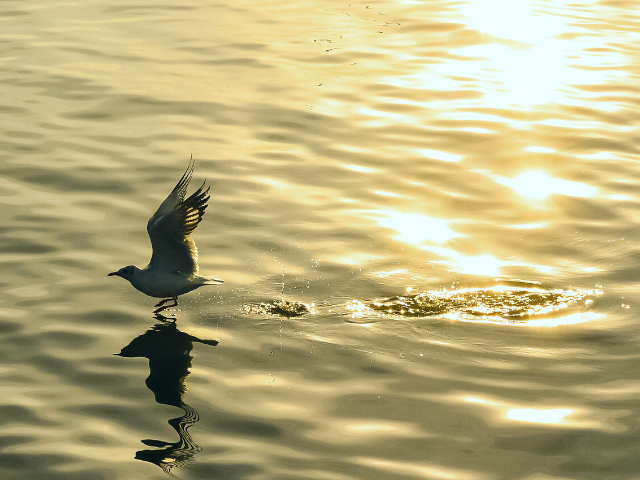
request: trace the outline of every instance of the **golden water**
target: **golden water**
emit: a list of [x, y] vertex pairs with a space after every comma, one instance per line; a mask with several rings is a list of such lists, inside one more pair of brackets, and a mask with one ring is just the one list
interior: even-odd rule
[[[0, 11], [0, 188], [2, 296], [0, 311], [0, 479], [162, 479], [168, 472], [184, 479], [625, 479], [638, 477], [638, 259], [640, 207], [638, 149], [640, 6], [637, 2], [494, 1], [256, 2], [157, 2], [151, 5], [109, 0], [105, 2], [5, 2]], [[194, 185], [205, 178], [213, 191], [208, 211], [195, 233], [202, 273], [224, 277], [224, 285], [182, 296], [172, 326], [150, 315], [154, 301], [106, 273], [128, 264], [146, 265], [151, 253], [145, 227], [148, 217], [179, 179], [191, 154], [196, 161]]]

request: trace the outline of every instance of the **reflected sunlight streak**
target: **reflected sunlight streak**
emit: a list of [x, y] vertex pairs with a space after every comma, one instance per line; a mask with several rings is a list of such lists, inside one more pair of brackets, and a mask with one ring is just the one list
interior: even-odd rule
[[[520, 0], [515, 2], [511, 0], [492, 0], [490, 8], [485, 2], [461, 2], [458, 6], [459, 10], [467, 17], [469, 27], [488, 33], [497, 37], [515, 40], [530, 43], [537, 43], [542, 38], [549, 38], [567, 31], [575, 31], [579, 29], [569, 27], [563, 17], [558, 15], [545, 15], [537, 11], [539, 5], [536, 0]], [[496, 12], [501, 12], [497, 16]]]
[[453, 269], [462, 274], [493, 276], [499, 274], [501, 267], [511, 264], [509, 262], [505, 262], [487, 254], [476, 256], [469, 256], [451, 249], [439, 247], [424, 246], [423, 249], [451, 259], [452, 260], [444, 263], [450, 264]]
[[[522, 326], [535, 327], [556, 327], [566, 325], [571, 325], [590, 322], [603, 318], [605, 315], [600, 313], [592, 312], [577, 312], [575, 313], [555, 318], [550, 318], [532, 319], [522, 322]], [[595, 291], [596, 296], [602, 292]]]
[[[473, 115], [470, 105], [489, 106], [494, 109], [518, 105], [528, 107], [552, 103], [567, 105], [582, 105], [582, 100], [590, 95], [583, 90], [577, 89], [576, 85], [603, 85], [628, 74], [619, 66], [626, 64], [622, 55], [614, 51], [602, 51], [607, 43], [591, 35], [571, 16], [574, 6], [567, 0], [555, 1], [552, 9], [536, 0], [492, 0], [489, 5], [485, 2], [460, 2], [455, 5], [461, 16], [460, 23], [482, 36], [482, 40], [450, 51], [451, 59], [424, 65], [409, 75], [391, 76], [384, 80], [386, 84], [407, 89], [426, 89], [451, 92], [462, 89], [459, 79], [465, 79], [464, 90], [479, 95], [465, 102], [464, 114]], [[613, 100], [591, 102], [592, 107], [609, 112], [616, 111], [620, 106]], [[398, 114], [377, 112], [365, 112], [371, 115], [389, 118]], [[568, 14], [556, 14], [558, 10], [565, 10]]]
[[528, 198], [542, 200], [552, 194], [560, 194], [575, 197], [586, 198], [594, 196], [597, 191], [596, 188], [587, 184], [578, 182], [560, 179], [552, 177], [541, 171], [531, 171], [523, 173], [514, 179], [504, 177], [497, 177], [496, 181], [501, 184], [510, 187], [520, 195]]
[[[484, 2], [464, 2], [459, 5], [460, 12], [465, 16], [468, 27], [507, 41], [499, 43], [463, 47], [458, 53], [475, 59], [474, 69], [486, 77], [486, 100], [494, 106], [516, 104], [531, 106], [551, 102], [576, 103], [570, 95], [573, 85], [604, 84], [612, 73], [621, 74], [614, 66], [620, 64], [619, 55], [611, 52], [594, 54], [588, 50], [593, 47], [602, 47], [601, 42], [587, 36], [580, 36], [586, 32], [567, 15], [553, 14], [536, 0], [493, 0], [489, 9]], [[555, 9], [572, 8], [571, 2], [563, 0], [554, 3]], [[566, 41], [559, 37], [564, 34], [573, 34], [573, 41]], [[579, 63], [592, 69], [576, 68], [576, 58], [580, 59]], [[604, 109], [613, 107], [606, 102], [600, 102], [599, 106]]]
[[425, 438], [429, 436], [416, 425], [411, 423], [404, 422], [390, 421], [378, 419], [356, 419], [352, 420], [348, 419], [342, 419], [338, 420], [326, 419], [321, 426], [314, 430], [307, 433], [306, 436], [311, 439], [335, 445], [361, 444], [364, 442], [374, 442], [384, 438]]
[[507, 411], [505, 416], [508, 419], [519, 421], [532, 423], [553, 424], [559, 424], [563, 423], [563, 419], [575, 411], [567, 408], [549, 409], [519, 408], [514, 408]]
[[463, 159], [464, 156], [441, 151], [437, 150], [427, 149], [418, 149], [417, 152], [422, 156], [427, 158], [439, 160], [449, 162], [457, 162]]
[[420, 214], [381, 210], [380, 211], [370, 212], [375, 218], [380, 226], [396, 231], [395, 239], [418, 246], [427, 241], [438, 243], [443, 243], [452, 238], [462, 237], [463, 235], [451, 230], [448, 226], [449, 221], [430, 217]]
[[534, 423], [540, 426], [583, 429], [588, 428], [602, 430], [611, 430], [612, 426], [594, 418], [595, 412], [582, 408], [568, 408], [564, 407], [550, 408], [528, 407], [515, 404], [495, 398], [462, 395], [456, 399], [461, 402], [477, 404], [490, 409], [497, 413], [498, 417], [501, 421]]
[[395, 239], [421, 248], [426, 251], [435, 253], [450, 260], [443, 262], [452, 266], [458, 273], [476, 275], [493, 276], [499, 274], [502, 267], [513, 264], [498, 259], [488, 254], [484, 254], [476, 256], [469, 256], [449, 248], [427, 245], [427, 243], [443, 244], [451, 239], [465, 236], [452, 230], [448, 227], [449, 221], [430, 217], [420, 214], [408, 213], [386, 210], [377, 211], [365, 212], [374, 218], [381, 227], [396, 231]]
[[459, 49], [454, 53], [467, 57], [479, 70], [478, 81], [483, 87], [485, 102], [495, 107], [505, 107], [511, 105], [522, 105], [529, 106], [551, 102], [566, 102], [564, 89], [566, 84], [579, 83], [580, 72], [566, 65], [568, 60], [556, 46], [537, 45], [525, 50], [521, 48], [513, 50], [503, 45], [475, 45]]

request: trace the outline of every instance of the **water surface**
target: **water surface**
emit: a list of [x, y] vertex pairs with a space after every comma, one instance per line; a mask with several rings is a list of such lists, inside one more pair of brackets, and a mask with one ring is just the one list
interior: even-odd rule
[[[6, 2], [1, 11], [0, 188], [2, 295], [0, 310], [0, 477], [8, 479], [163, 479], [169, 474], [186, 479], [621, 479], [639, 476], [637, 279], [640, 169], [638, 165], [638, 6], [636, 2], [377, 1], [364, 4], [332, 2], [111, 2]], [[152, 316], [152, 300], [107, 273], [128, 264], [146, 265], [151, 252], [144, 225], [181, 176], [191, 154], [196, 161], [194, 186], [205, 179], [212, 186], [210, 208], [195, 234], [202, 272], [226, 279], [223, 285], [185, 295], [171, 313], [174, 324]]]

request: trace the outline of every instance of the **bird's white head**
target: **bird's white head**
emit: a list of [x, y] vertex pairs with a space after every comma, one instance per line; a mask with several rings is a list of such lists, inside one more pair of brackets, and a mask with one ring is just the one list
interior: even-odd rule
[[139, 271], [139, 268], [133, 265], [129, 265], [118, 270], [119, 271], [109, 273], [108, 276], [118, 276], [130, 281], [134, 275], [136, 271]]

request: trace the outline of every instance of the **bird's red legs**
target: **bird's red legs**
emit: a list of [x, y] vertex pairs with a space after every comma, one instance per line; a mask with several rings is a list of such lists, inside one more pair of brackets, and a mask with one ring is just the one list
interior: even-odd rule
[[[174, 307], [178, 305], [177, 300], [177, 296], [175, 297], [170, 298], [166, 299], [163, 299], [162, 301], [155, 305], [155, 307], [160, 307], [153, 311], [154, 314], [158, 314], [160, 312], [165, 310], [165, 309]], [[171, 300], [175, 301], [174, 302], [174, 304], [170, 305], [163, 305], [167, 302]]]

